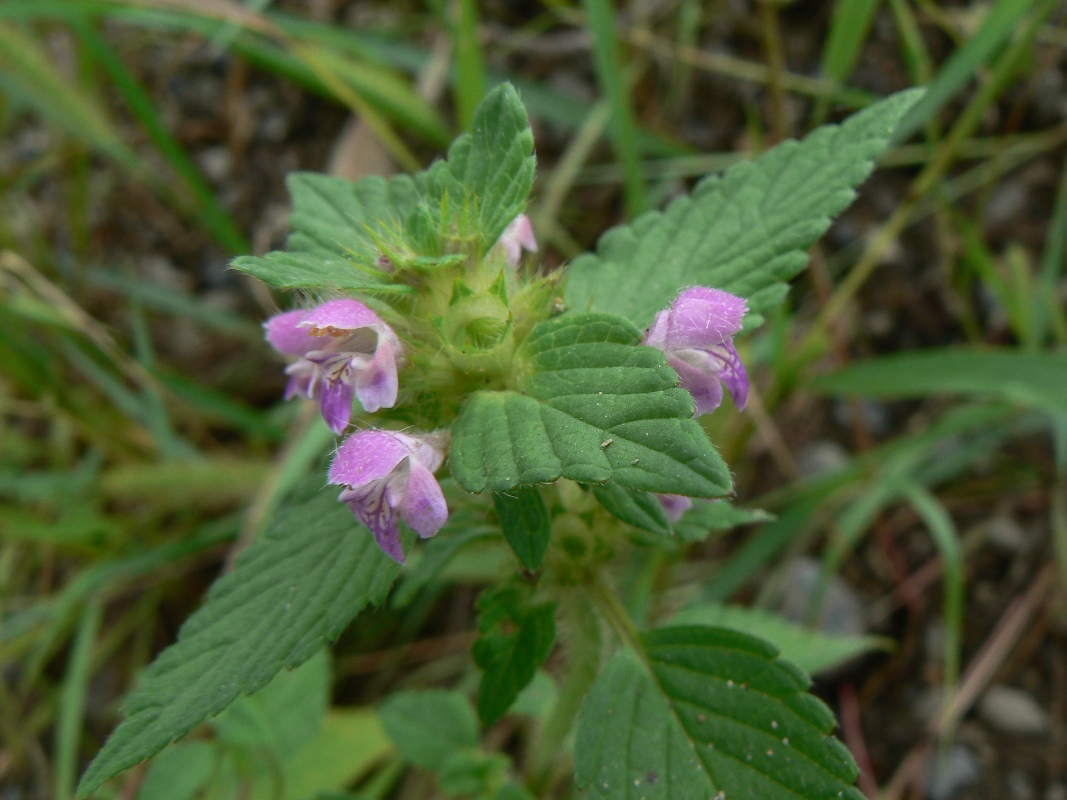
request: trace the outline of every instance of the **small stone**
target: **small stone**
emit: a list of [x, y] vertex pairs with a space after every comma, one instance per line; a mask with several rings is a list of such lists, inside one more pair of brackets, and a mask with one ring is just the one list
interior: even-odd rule
[[849, 461], [848, 451], [842, 445], [832, 440], [822, 439], [811, 442], [798, 450], [796, 457], [797, 464], [800, 474], [806, 479], [810, 479], [834, 472], [844, 467]]
[[[863, 635], [866, 631], [866, 623], [863, 612], [863, 604], [856, 591], [840, 576], [830, 575], [827, 580], [816, 622], [817, 629], [826, 633], [844, 635]], [[785, 567], [783, 582], [784, 590], [779, 599], [778, 609], [788, 619], [799, 622], [805, 619], [812, 596], [819, 586], [822, 579], [822, 568], [819, 561], [809, 558], [797, 558]]]
[[1049, 719], [1046, 710], [1032, 697], [1021, 689], [1003, 685], [996, 685], [989, 688], [978, 703], [978, 712], [981, 718], [993, 727], [1002, 732], [1015, 735], [1039, 736], [1049, 731]]
[[988, 542], [1001, 551], [1011, 554], [1018, 554], [1025, 550], [1028, 540], [1026, 533], [1021, 524], [1011, 516], [1004, 514], [998, 514], [987, 521], [985, 525], [985, 532]]
[[197, 156], [197, 161], [207, 178], [215, 182], [223, 182], [230, 176], [232, 168], [232, 158], [227, 147], [223, 146], [214, 146], [201, 151]]
[[1007, 774], [1005, 780], [1010, 797], [1014, 800], [1035, 800], [1036, 796], [1036, 792], [1031, 779], [1026, 773], [1018, 769], [1012, 769]]
[[980, 776], [980, 762], [973, 751], [961, 744], [953, 744], [942, 756], [934, 755], [929, 762], [927, 777], [927, 794], [930, 800], [950, 800], [977, 782]]
[[839, 400], [834, 402], [831, 407], [834, 420], [841, 428], [851, 429], [857, 409], [863, 423], [874, 436], [881, 436], [888, 433], [892, 421], [888, 408], [885, 403], [869, 398], [863, 398], [854, 402], [850, 400]]

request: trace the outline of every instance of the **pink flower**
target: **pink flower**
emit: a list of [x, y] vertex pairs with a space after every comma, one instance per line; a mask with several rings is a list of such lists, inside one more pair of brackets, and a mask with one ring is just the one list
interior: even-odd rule
[[355, 433], [341, 444], [329, 468], [329, 483], [345, 486], [338, 499], [347, 504], [356, 517], [370, 528], [383, 552], [402, 565], [405, 561], [398, 526], [398, 517], [423, 538], [433, 537], [447, 520], [448, 510], [441, 488], [433, 474], [443, 463], [445, 445], [443, 436], [432, 434], [420, 436], [374, 429]]
[[517, 268], [521, 259], [522, 251], [537, 252], [538, 248], [530, 220], [525, 214], [520, 214], [509, 224], [501, 235], [494, 247], [504, 247], [506, 254], [507, 262], [511, 268]]
[[745, 300], [724, 291], [703, 287], [693, 287], [682, 292], [669, 308], [658, 313], [652, 326], [646, 331], [643, 343], [661, 350], [666, 354], [668, 363], [678, 373], [681, 384], [693, 396], [696, 407], [695, 416], [711, 412], [720, 405], [723, 396], [722, 383], [728, 389], [738, 408], [743, 408], [747, 399], [749, 383], [744, 367], [733, 344], [733, 337], [741, 328], [742, 320], [747, 310]]
[[670, 522], [677, 522], [693, 505], [692, 499], [686, 496], [673, 494], [656, 494], [657, 499], [663, 507], [667, 517]]
[[285, 392], [286, 400], [299, 394], [319, 401], [323, 417], [332, 431], [338, 435], [346, 428], [351, 417], [353, 397], [357, 397], [366, 412], [372, 413], [381, 408], [390, 408], [396, 403], [398, 388], [397, 366], [403, 355], [402, 347], [393, 330], [365, 305], [353, 299], [339, 299], [327, 302], [313, 309], [292, 311], [274, 316], [265, 323], [267, 341], [280, 352], [298, 359], [285, 370], [291, 376]]

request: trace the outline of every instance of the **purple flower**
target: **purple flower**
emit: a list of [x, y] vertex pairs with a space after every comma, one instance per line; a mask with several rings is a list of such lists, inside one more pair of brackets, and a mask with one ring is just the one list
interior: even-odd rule
[[401, 345], [393, 330], [365, 305], [353, 299], [339, 299], [327, 302], [313, 309], [292, 311], [274, 316], [265, 323], [267, 341], [278, 351], [298, 358], [285, 371], [291, 376], [285, 392], [286, 399], [299, 395], [319, 400], [323, 417], [332, 431], [339, 435], [347, 426], [352, 414], [352, 400], [356, 396], [367, 413], [394, 406], [398, 389], [397, 365], [403, 354]]
[[517, 268], [520, 262], [522, 251], [537, 252], [538, 248], [530, 220], [525, 214], [520, 214], [507, 226], [494, 247], [500, 246], [505, 249], [507, 262], [510, 267]]
[[441, 488], [433, 474], [443, 463], [445, 444], [444, 436], [437, 434], [418, 436], [392, 431], [371, 429], [355, 433], [341, 444], [329, 468], [329, 483], [345, 486], [338, 499], [346, 504], [357, 518], [370, 528], [383, 552], [402, 565], [405, 561], [398, 526], [398, 517], [423, 538], [433, 537], [447, 520], [448, 510]]
[[744, 367], [733, 344], [733, 336], [739, 331], [747, 309], [745, 300], [724, 291], [703, 287], [693, 287], [682, 292], [669, 308], [658, 313], [652, 326], [646, 331], [643, 343], [661, 350], [666, 354], [668, 363], [678, 373], [681, 384], [693, 396], [696, 407], [695, 416], [711, 412], [720, 405], [723, 396], [722, 383], [728, 389], [738, 408], [743, 408], [747, 399], [749, 383]]
[[693, 505], [692, 499], [686, 496], [674, 494], [656, 494], [657, 498], [663, 507], [667, 517], [670, 522], [677, 522]]

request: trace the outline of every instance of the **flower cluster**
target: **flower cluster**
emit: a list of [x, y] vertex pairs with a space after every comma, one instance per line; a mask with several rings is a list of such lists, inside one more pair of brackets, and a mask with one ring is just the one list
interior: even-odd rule
[[[285, 397], [303, 396], [319, 402], [323, 418], [332, 432], [342, 436], [350, 424], [354, 400], [369, 414], [396, 406], [399, 393], [399, 371], [406, 363], [404, 347], [394, 330], [372, 309], [354, 298], [332, 299], [315, 307], [278, 314], [265, 322], [266, 339], [277, 351], [294, 359], [285, 370], [289, 376]], [[449, 508], [434, 474], [444, 462], [449, 432], [418, 433], [371, 429], [352, 433], [338, 448], [329, 469], [329, 483], [343, 487], [339, 498], [373, 533], [382, 551], [401, 564], [405, 562], [398, 521], [401, 519], [422, 538], [434, 536], [446, 522]], [[712, 411], [722, 402], [724, 384], [740, 408], [745, 404], [749, 382], [732, 340], [740, 328], [746, 309], [745, 300], [720, 290], [696, 287], [683, 291], [669, 308], [659, 313], [645, 335], [642, 343], [663, 350], [683, 386], [694, 398], [696, 416]], [[523, 251], [537, 252], [537, 244], [528, 218], [521, 214], [509, 225], [493, 248], [513, 270], [519, 266]], [[675, 521], [693, 504], [688, 496], [658, 495], [670, 520]]]
[[[299, 395], [319, 402], [323, 419], [334, 434], [343, 435], [351, 420], [353, 403], [357, 399], [365, 412], [373, 413], [396, 406], [399, 392], [399, 369], [405, 364], [404, 349], [394, 330], [364, 303], [351, 298], [333, 299], [313, 308], [280, 313], [265, 322], [266, 340], [280, 353], [294, 359], [285, 370], [290, 377], [285, 392], [286, 400]], [[398, 524], [399, 518], [423, 538], [435, 536], [447, 520], [448, 510], [441, 488], [433, 474], [443, 463], [447, 445], [447, 433], [416, 434], [373, 429], [354, 432], [338, 448], [329, 470], [329, 483], [344, 487], [338, 499], [349, 507], [355, 517], [370, 528], [383, 552], [401, 564], [405, 561]], [[518, 268], [523, 251], [537, 252], [537, 245], [529, 219], [520, 214], [505, 230], [493, 249], [503, 253], [509, 268]]]

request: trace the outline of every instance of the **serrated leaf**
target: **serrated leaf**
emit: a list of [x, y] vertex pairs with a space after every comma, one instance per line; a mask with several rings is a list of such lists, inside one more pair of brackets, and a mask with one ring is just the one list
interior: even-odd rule
[[841, 664], [859, 655], [891, 645], [892, 641], [883, 637], [871, 636], [854, 636], [831, 634], [803, 627], [775, 613], [755, 608], [702, 603], [680, 610], [668, 623], [673, 626], [696, 625], [727, 628], [765, 639], [778, 648], [780, 657], [813, 674]]
[[538, 490], [534, 487], [520, 487], [506, 493], [494, 493], [493, 497], [495, 506], [505, 538], [525, 568], [531, 571], [538, 569], [542, 562], [550, 540], [551, 532], [551, 522], [548, 511]]
[[476, 230], [482, 241], [481, 253], [494, 244], [509, 223], [524, 210], [534, 177], [533, 135], [529, 127], [526, 112], [514, 87], [505, 82], [489, 92], [476, 108], [469, 131], [458, 138], [449, 149], [447, 164], [451, 182], [437, 191], [451, 191], [454, 201], [465, 199], [465, 194], [472, 195], [476, 202]]
[[639, 345], [642, 333], [624, 318], [603, 314], [577, 314], [555, 318], [537, 326], [520, 349], [518, 391], [476, 392], [470, 397], [453, 426], [450, 465], [455, 478], [466, 491], [509, 491], [518, 486], [550, 482], [562, 477], [588, 483], [612, 481], [631, 489], [706, 497], [722, 496], [730, 491], [731, 481], [728, 469], [693, 416], [693, 402], [660, 351]]
[[533, 603], [527, 587], [510, 584], [488, 590], [479, 598], [478, 607], [480, 614], [478, 625], [481, 634], [472, 647], [472, 658], [483, 673], [477, 700], [478, 714], [483, 724], [489, 726], [509, 709], [520, 693], [530, 682], [551, 651], [555, 638], [555, 605], [551, 603]]
[[392, 695], [381, 706], [379, 711], [384, 728], [404, 758], [422, 769], [440, 771], [447, 760], [458, 752], [477, 747], [479, 740], [478, 722], [466, 697], [457, 691], [427, 690], [414, 692], [403, 692]]
[[727, 531], [743, 525], [772, 521], [775, 517], [762, 509], [750, 509], [734, 506], [726, 500], [715, 500], [708, 502], [696, 502], [673, 526], [674, 533], [681, 541], [688, 542], [704, 541], [713, 533]]
[[299, 172], [289, 175], [286, 182], [293, 202], [290, 224], [292, 232], [287, 242], [290, 251], [321, 257], [361, 256], [372, 265], [380, 254], [376, 239], [392, 240], [422, 200], [412, 177], [402, 175], [387, 180], [377, 176], [368, 176], [356, 182], [315, 173]]
[[776, 659], [776, 650], [765, 642], [737, 632], [718, 628], [672, 627], [642, 635], [645, 663], [629, 650], [621, 651], [605, 668], [584, 703], [579, 719], [575, 752], [576, 783], [594, 798], [652, 800], [726, 797], [783, 800], [861, 800], [862, 795], [851, 786], [858, 772], [846, 749], [830, 735], [835, 720], [824, 704], [806, 692], [809, 680], [798, 668]]
[[568, 269], [565, 298], [570, 309], [594, 310], [621, 314], [641, 326], [649, 325], [656, 312], [668, 306], [684, 286], [707, 285], [747, 298], [752, 312], [764, 312], [782, 297], [781, 284], [797, 274], [807, 263], [806, 249], [824, 233], [833, 218], [853, 201], [856, 187], [868, 176], [899, 120], [922, 95], [919, 89], [893, 95], [848, 119], [840, 126], [822, 126], [800, 142], [786, 141], [755, 160], [733, 166], [722, 177], [710, 176], [701, 181], [690, 196], [674, 200], [665, 211], [645, 213], [630, 224], [611, 229], [599, 240], [596, 252], [578, 257]]
[[400, 568], [379, 550], [370, 532], [357, 524], [348, 510], [336, 501], [334, 492], [320, 490], [321, 480], [313, 480], [297, 502], [281, 513], [267, 532], [238, 559], [235, 570], [219, 579], [209, 592], [206, 605], [192, 615], [180, 629], [177, 642], [166, 650], [142, 673], [137, 690], [125, 701], [126, 719], [113, 732], [83, 777], [77, 795], [83, 798], [109, 778], [156, 753], [232, 703], [240, 695], [257, 691], [282, 669], [294, 669], [335, 638], [365, 605], [382, 602]]
[[474, 256], [481, 257], [497, 240], [505, 228], [524, 208], [534, 177], [533, 137], [519, 96], [511, 84], [503, 84], [488, 94], [477, 108], [470, 130], [453, 141], [446, 161], [438, 161], [419, 174], [384, 179], [374, 176], [354, 182], [309, 172], [290, 175], [288, 185], [294, 206], [290, 221], [292, 232], [287, 242], [288, 252], [274, 252], [262, 257], [246, 256], [236, 259], [231, 266], [280, 289], [309, 289], [387, 294], [412, 291], [410, 287], [378, 279], [365, 268], [376, 266], [385, 244], [411, 251], [412, 263], [442, 255], [443, 237], [474, 241]]
[[672, 532], [671, 523], [662, 505], [654, 494], [625, 488], [611, 481], [604, 484], [592, 486], [592, 490], [599, 503], [615, 517], [637, 528], [666, 536]]
[[330, 291], [356, 291], [369, 294], [388, 295], [410, 294], [413, 290], [410, 286], [399, 284], [389, 284], [374, 280], [372, 276], [353, 262], [339, 256], [312, 255], [307, 253], [274, 251], [263, 256], [241, 256], [231, 261], [231, 268], [255, 277], [276, 288], [284, 290], [303, 289]]

